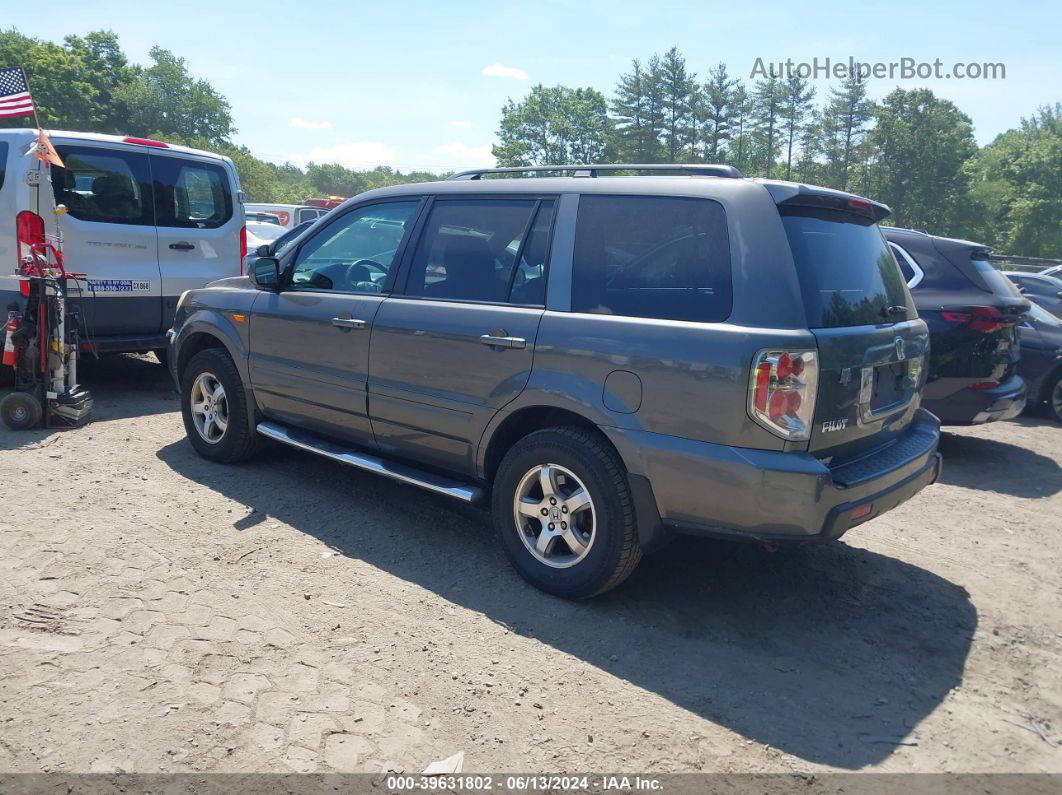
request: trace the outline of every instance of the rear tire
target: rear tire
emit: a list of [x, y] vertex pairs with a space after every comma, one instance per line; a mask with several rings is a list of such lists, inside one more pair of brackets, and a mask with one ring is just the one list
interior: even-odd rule
[[252, 457], [261, 447], [261, 436], [250, 427], [253, 409], [248, 403], [248, 398], [238, 371], [228, 353], [218, 348], [210, 348], [195, 355], [188, 364], [181, 380], [181, 398], [182, 416], [189, 441], [202, 457], [221, 463], [236, 463]]
[[527, 581], [543, 591], [566, 599], [585, 599], [616, 587], [632, 573], [641, 558], [635, 521], [634, 506], [623, 463], [598, 434], [579, 427], [560, 427], [536, 431], [517, 442], [502, 459], [493, 484], [492, 511], [495, 532], [510, 562]]
[[0, 418], [11, 430], [24, 430], [36, 427], [40, 424], [43, 413], [43, 408], [37, 398], [28, 392], [16, 392], [7, 394], [0, 403]]

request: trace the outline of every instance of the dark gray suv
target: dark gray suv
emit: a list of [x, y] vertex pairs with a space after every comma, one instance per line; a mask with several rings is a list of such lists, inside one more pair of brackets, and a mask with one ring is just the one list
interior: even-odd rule
[[[623, 166], [476, 170], [443, 182], [397, 186], [363, 193], [331, 212], [279, 258], [258, 258], [252, 274], [184, 294], [171, 333], [170, 365], [179, 386], [188, 438], [202, 456], [225, 464], [248, 458], [265, 437], [471, 503], [489, 504], [500, 543], [519, 573], [539, 588], [570, 599], [593, 596], [622, 582], [646, 552], [676, 532], [777, 541], [825, 541], [901, 503], [938, 478], [939, 422], [919, 406], [928, 336], [893, 257], [876, 225], [888, 208], [846, 193], [784, 182], [745, 179], [731, 166]], [[526, 176], [549, 171], [568, 176]]]

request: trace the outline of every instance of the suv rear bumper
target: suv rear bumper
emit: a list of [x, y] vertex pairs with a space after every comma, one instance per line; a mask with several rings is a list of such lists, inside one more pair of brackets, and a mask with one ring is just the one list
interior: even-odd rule
[[1025, 407], [1027, 398], [1027, 388], [1025, 382], [1019, 375], [1015, 374], [997, 386], [989, 389], [979, 390], [963, 388], [943, 398], [934, 399], [924, 398], [921, 404], [938, 416], [944, 425], [969, 425], [1011, 419], [1021, 414]]
[[[940, 476], [941, 457], [937, 450], [940, 422], [929, 412], [920, 408], [910, 426], [893, 444], [861, 459], [832, 469], [810, 453], [769, 451], [729, 447], [646, 432], [603, 428], [619, 449], [632, 472], [648, 478], [663, 527], [679, 532], [702, 535], [785, 541], [825, 541], [838, 538], [851, 527], [878, 516], [909, 499]], [[627, 450], [638, 460], [628, 461]]]

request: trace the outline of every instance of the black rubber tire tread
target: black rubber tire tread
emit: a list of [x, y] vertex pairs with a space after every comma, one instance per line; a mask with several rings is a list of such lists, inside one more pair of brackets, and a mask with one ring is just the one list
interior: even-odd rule
[[1062, 416], [1055, 411], [1052, 401], [1053, 393], [1059, 382], [1062, 381], [1062, 371], [1054, 374], [1047, 386], [1045, 390], [1046, 398], [1045, 412], [1047, 417], [1057, 422], [1062, 423]]
[[[623, 463], [598, 433], [578, 426], [560, 426], [532, 432], [515, 443], [500, 463], [494, 482], [492, 509], [495, 531], [507, 556], [521, 575], [538, 588], [562, 598], [585, 599], [601, 594], [621, 584], [636, 568], [643, 555], [638, 540], [634, 504]], [[529, 458], [540, 464], [550, 461], [571, 467], [589, 489], [589, 480], [597, 480], [609, 494], [592, 494], [595, 502], [605, 509], [604, 516], [598, 515], [597, 537], [591, 556], [605, 542], [607, 552], [592, 563], [590, 556], [570, 569], [560, 570], [550, 569], [532, 558], [514, 532], [512, 512], [512, 497], [518, 480], [529, 467], [524, 467]], [[582, 576], [574, 578], [570, 575], [578, 571]]]
[[[187, 364], [181, 383], [181, 401], [182, 417], [189, 440], [200, 456], [216, 462], [228, 464], [241, 462], [250, 458], [260, 450], [263, 441], [260, 435], [249, 428], [248, 413], [254, 410], [248, 403], [247, 394], [236, 366], [226, 351], [216, 348], [209, 348], [196, 354]], [[228, 405], [229, 420], [224, 437], [217, 444], [210, 444], [200, 437], [191, 418], [190, 403], [190, 391], [195, 378], [203, 372], [209, 372], [216, 376], [224, 387]]]
[[[8, 394], [0, 401], [0, 417], [6, 426], [12, 430], [25, 430], [37, 427], [40, 425], [43, 414], [43, 407], [35, 396], [26, 392], [15, 391]], [[24, 420], [19, 421], [14, 418], [13, 413], [20, 404], [27, 412]]]

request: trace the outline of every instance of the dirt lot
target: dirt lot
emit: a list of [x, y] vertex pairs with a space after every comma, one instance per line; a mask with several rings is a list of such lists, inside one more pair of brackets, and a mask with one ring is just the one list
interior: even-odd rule
[[943, 481], [832, 546], [771, 552], [756, 546], [684, 539], [647, 560], [623, 588], [589, 603], [567, 604], [530, 589], [509, 569], [492, 540], [485, 514], [299, 452], [275, 448], [251, 464], [227, 469], [198, 459], [187, 443], [167, 375], [151, 358], [119, 357], [92, 368], [96, 421], [73, 432], [0, 433], [0, 771], [149, 771], [420, 770], [430, 762], [463, 749], [466, 771], [800, 771], [834, 769], [1062, 772], [1062, 428], [1033, 419], [947, 433]]

